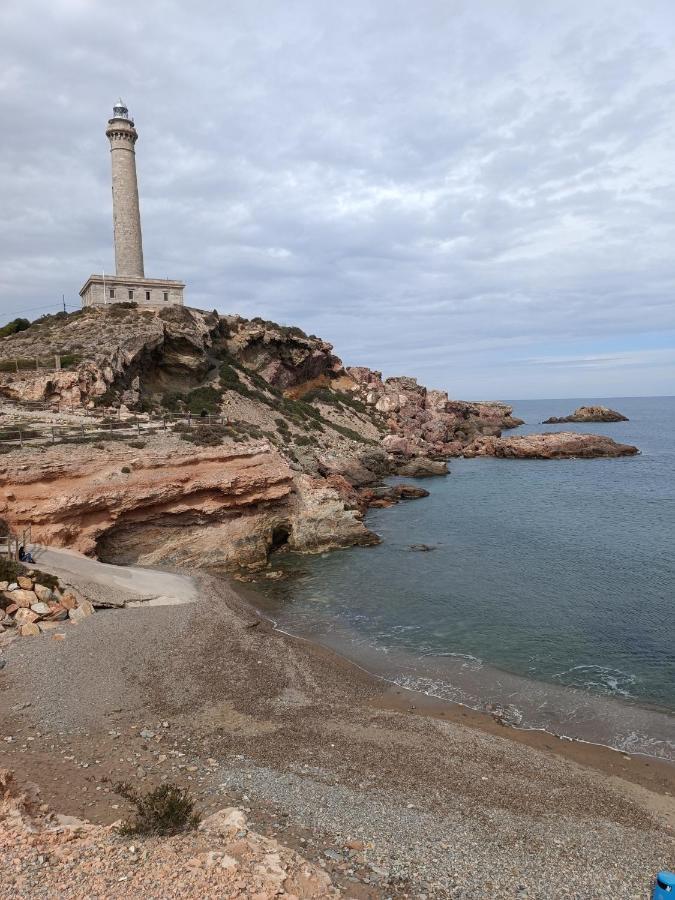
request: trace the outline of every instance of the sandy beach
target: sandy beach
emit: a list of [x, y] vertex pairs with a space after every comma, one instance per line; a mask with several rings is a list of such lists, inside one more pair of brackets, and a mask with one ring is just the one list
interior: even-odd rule
[[395, 688], [324, 649], [278, 632], [255, 609], [250, 591], [244, 594], [219, 578], [198, 573], [189, 583], [199, 599], [183, 604], [102, 611], [66, 631], [65, 641], [46, 637], [17, 641], [6, 651], [7, 664], [1, 675], [0, 764], [40, 787], [42, 800], [61, 812], [106, 824], [120, 818], [126, 806], [110, 789], [111, 782], [127, 779], [145, 788], [169, 779], [189, 787], [205, 813], [231, 804], [245, 808], [257, 828], [322, 865], [336, 885], [349, 897], [506, 897], [633, 898], [645, 896], [653, 873], [674, 862], [675, 766], [502, 726], [485, 715]]

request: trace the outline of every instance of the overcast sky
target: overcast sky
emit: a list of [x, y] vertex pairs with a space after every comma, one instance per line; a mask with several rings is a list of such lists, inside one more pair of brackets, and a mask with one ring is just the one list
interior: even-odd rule
[[346, 364], [367, 364], [388, 374], [408, 374], [463, 398], [588, 397], [675, 393], [675, 188], [674, 184], [675, 6], [669, 1], [449, 0], [275, 0], [175, 0], [2, 0], [0, 7], [0, 305], [3, 321], [17, 314], [35, 318], [64, 296], [79, 306], [78, 290], [90, 272], [113, 271], [109, 146], [104, 131], [114, 101], [122, 95], [140, 132], [137, 150], [146, 275], [186, 280], [186, 303], [294, 324], [331, 341]]

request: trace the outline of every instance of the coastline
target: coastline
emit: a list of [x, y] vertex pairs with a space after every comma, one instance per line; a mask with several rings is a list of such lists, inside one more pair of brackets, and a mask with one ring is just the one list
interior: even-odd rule
[[[381, 691], [375, 703], [376, 708], [392, 710], [409, 715], [428, 716], [450, 722], [519, 743], [538, 750], [549, 751], [573, 763], [592, 768], [608, 776], [620, 778], [651, 790], [666, 789], [675, 795], [675, 761], [639, 753], [630, 753], [604, 744], [554, 733], [541, 728], [513, 725], [498, 720], [487, 711], [471, 707], [461, 702], [443, 699], [420, 690], [401, 686], [385, 676], [371, 671], [357, 661], [312, 638], [296, 634], [281, 628], [265, 608], [265, 598], [249, 584], [245, 585], [223, 576], [229, 583], [232, 590], [277, 632], [290, 640], [305, 645], [310, 653], [325, 655], [327, 659], [351, 667], [372, 680], [375, 687]], [[671, 815], [671, 825], [675, 830], [675, 801]]]
[[230, 804], [244, 807], [257, 829], [275, 836], [320, 863], [348, 896], [374, 898], [427, 895], [433, 897], [482, 895], [487, 869], [497, 896], [545, 896], [544, 890], [571, 890], [581, 896], [601, 896], [607, 882], [618, 885], [618, 897], [632, 898], [643, 893], [652, 874], [672, 857], [672, 830], [675, 825], [675, 767], [499, 725], [488, 716], [391, 687], [330, 650], [275, 630], [241, 587], [202, 573], [193, 576], [199, 595], [194, 603], [100, 612], [68, 630], [65, 640], [54, 642], [45, 637], [12, 644], [2, 676], [1, 732], [12, 740], [0, 744], [0, 763], [38, 783], [42, 799], [61, 812], [107, 824], [119, 818], [126, 810], [106, 785], [124, 779], [146, 788], [167, 778], [189, 788], [205, 813]]

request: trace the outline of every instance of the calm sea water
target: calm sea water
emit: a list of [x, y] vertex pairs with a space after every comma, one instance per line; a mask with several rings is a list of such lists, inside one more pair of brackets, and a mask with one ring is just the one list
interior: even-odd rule
[[[384, 539], [378, 547], [352, 549], [316, 557], [279, 556], [275, 559], [294, 576], [285, 581], [262, 584], [267, 608], [283, 629], [317, 639], [399, 684], [480, 708], [492, 705], [508, 707], [510, 716], [525, 727], [536, 727], [629, 750], [675, 759], [675, 398], [582, 399], [515, 402], [515, 413], [528, 422], [513, 434], [549, 430], [596, 431], [642, 448], [638, 458], [558, 461], [450, 460], [451, 476], [418, 482], [431, 491], [431, 497], [368, 513], [367, 525]], [[541, 426], [541, 420], [591, 402], [602, 402], [627, 414], [630, 422], [601, 425]], [[429, 544], [434, 550], [416, 553], [410, 544]]]

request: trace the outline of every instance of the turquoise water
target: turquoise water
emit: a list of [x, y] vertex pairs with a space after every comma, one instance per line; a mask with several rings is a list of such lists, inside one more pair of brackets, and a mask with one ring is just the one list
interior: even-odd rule
[[[451, 476], [418, 482], [431, 491], [431, 497], [368, 513], [366, 523], [384, 539], [376, 548], [357, 548], [316, 557], [279, 556], [274, 560], [296, 576], [285, 581], [263, 584], [267, 607], [281, 628], [321, 640], [395, 682], [476, 707], [508, 706], [514, 722], [669, 758], [675, 751], [675, 398], [617, 399], [602, 402], [627, 414], [630, 422], [598, 425], [541, 426], [544, 417], [566, 414], [583, 403], [600, 402], [599, 398], [515, 402], [515, 413], [529, 423], [512, 433], [553, 430], [595, 431], [641, 447], [639, 457], [611, 460], [521, 461], [486, 459], [450, 460]], [[413, 552], [411, 543], [432, 545], [431, 552]]]

